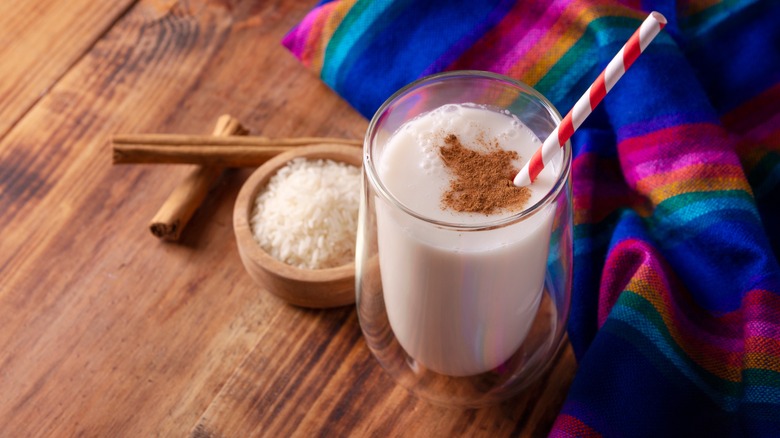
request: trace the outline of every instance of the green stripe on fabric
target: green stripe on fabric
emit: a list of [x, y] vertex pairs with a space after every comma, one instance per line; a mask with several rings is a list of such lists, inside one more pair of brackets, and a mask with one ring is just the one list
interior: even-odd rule
[[687, 32], [693, 35], [696, 35], [707, 32], [714, 26], [725, 19], [736, 14], [736, 10], [743, 9], [757, 2], [759, 0], [721, 0], [718, 4], [711, 6], [704, 10], [690, 16], [680, 19], [680, 26]]
[[569, 106], [573, 106], [574, 101], [586, 90], [572, 90], [572, 86], [581, 80], [585, 75], [594, 70], [598, 70], [588, 82], [594, 80], [600, 71], [599, 67], [603, 62], [605, 66], [614, 53], [602, 57], [599, 52], [614, 42], [624, 43], [637, 27], [638, 20], [626, 17], [607, 16], [595, 19], [588, 24], [584, 33], [535, 85], [534, 88], [554, 102], [561, 104], [566, 104], [564, 94], [572, 92], [576, 95]]
[[614, 228], [624, 213], [630, 210], [626, 208], [619, 208], [612, 212], [601, 221], [594, 223], [584, 223], [578, 224], [573, 227], [574, 250], [574, 256], [579, 256], [592, 253], [595, 251], [605, 251], [612, 238]]
[[[754, 368], [746, 368], [742, 373], [743, 380], [746, 385], [755, 386], [764, 386], [780, 388], [780, 373], [770, 370]], [[767, 360], [774, 360], [777, 358], [771, 358]]]
[[[710, 202], [714, 199], [713, 192], [690, 192], [676, 195], [666, 199], [657, 205], [654, 213], [659, 216], [666, 216], [672, 214], [676, 211], [689, 205], [699, 202]], [[753, 197], [747, 192], [743, 190], [718, 191], [717, 199], [725, 200], [730, 199], [753, 202]]]
[[688, 203], [674, 210], [656, 211], [651, 218], [651, 226], [655, 240], [663, 245], [675, 245], [697, 236], [709, 227], [726, 221], [733, 222], [744, 222], [754, 220], [761, 221], [755, 202], [752, 197], [734, 197], [724, 196], [724, 193], [735, 192], [741, 192], [737, 190], [727, 190], [729, 191], [702, 192], [709, 195], [709, 199], [704, 199], [694, 203]]

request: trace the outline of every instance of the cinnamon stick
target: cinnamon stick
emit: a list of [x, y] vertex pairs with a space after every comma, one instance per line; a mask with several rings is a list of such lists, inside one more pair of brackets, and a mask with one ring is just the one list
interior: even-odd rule
[[227, 167], [257, 167], [278, 154], [300, 146], [322, 144], [341, 144], [361, 146], [363, 141], [348, 139], [311, 137], [291, 138], [279, 138], [251, 137], [241, 138], [233, 136], [221, 138], [197, 136], [152, 134], [154, 135], [129, 135], [115, 136], [112, 140], [114, 164], [186, 164], [217, 165]]
[[218, 137], [203, 135], [161, 134], [120, 134], [112, 136], [112, 144], [117, 145], [158, 145], [181, 146], [192, 146], [196, 145], [207, 146], [262, 146], [266, 145], [287, 146], [299, 146], [319, 143], [336, 144], [363, 145], [361, 140], [327, 137], [304, 137], [282, 138], [270, 138], [259, 136], [239, 136], [231, 135]]
[[[196, 210], [205, 198], [212, 185], [221, 174], [224, 168], [220, 166], [206, 165], [197, 168], [190, 172], [182, 182], [176, 187], [151, 221], [150, 228], [153, 235], [164, 240], [176, 241], [180, 238], [182, 231]], [[213, 136], [223, 136], [244, 135], [249, 132], [234, 118], [229, 115], [223, 115], [218, 119], [213, 132]]]

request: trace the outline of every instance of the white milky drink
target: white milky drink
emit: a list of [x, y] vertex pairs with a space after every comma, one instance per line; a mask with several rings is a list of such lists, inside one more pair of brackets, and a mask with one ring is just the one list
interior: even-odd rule
[[[439, 373], [454, 376], [475, 375], [498, 367], [516, 351], [528, 334], [541, 300], [555, 205], [551, 203], [524, 220], [494, 229], [466, 231], [432, 225], [431, 220], [470, 226], [492, 223], [519, 213], [507, 212], [488, 216], [477, 213], [460, 213], [442, 208], [441, 197], [448, 187], [451, 176], [437, 152], [447, 134], [455, 134], [465, 147], [480, 150], [479, 144], [496, 140], [504, 150], [515, 150], [522, 157], [514, 165], [519, 169], [541, 144], [540, 140], [513, 115], [467, 104], [457, 105], [449, 104], [422, 115], [408, 122], [389, 138], [379, 157], [377, 171], [382, 182], [395, 199], [426, 221], [421, 220], [379, 201], [376, 208], [379, 257], [384, 298], [390, 325], [402, 347], [415, 361]], [[525, 208], [531, 208], [550, 191], [561, 168], [561, 157], [546, 167], [531, 187], [531, 197]]]

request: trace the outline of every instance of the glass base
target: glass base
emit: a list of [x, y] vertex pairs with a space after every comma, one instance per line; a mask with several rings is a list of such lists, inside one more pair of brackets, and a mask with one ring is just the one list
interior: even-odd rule
[[401, 385], [414, 394], [434, 404], [447, 407], [478, 408], [499, 403], [516, 395], [540, 377], [547, 369], [563, 343], [565, 327], [566, 315], [558, 315], [558, 308], [554, 301], [556, 294], [551, 293], [548, 285], [544, 286], [540, 303], [530, 330], [523, 342], [504, 363], [486, 372], [468, 376], [449, 376], [432, 370], [406, 352], [394, 334], [386, 312], [381, 285], [377, 283], [380, 274], [376, 263], [373, 272], [369, 269], [363, 271], [365, 275], [357, 281], [364, 286], [369, 282], [375, 283], [370, 287], [363, 287], [357, 305], [361, 328], [369, 348], [385, 370]]

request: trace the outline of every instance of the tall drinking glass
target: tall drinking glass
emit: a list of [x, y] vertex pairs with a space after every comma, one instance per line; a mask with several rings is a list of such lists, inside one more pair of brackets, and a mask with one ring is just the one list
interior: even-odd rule
[[[446, 216], [418, 206], [427, 203], [435, 209], [442, 208], [440, 199], [427, 194], [428, 185], [411, 186], [414, 172], [425, 172], [438, 157], [423, 154], [419, 163], [409, 162], [411, 155], [391, 150], [402, 136], [421, 139], [473, 124], [468, 115], [485, 115], [523, 130], [534, 139], [536, 148], [562, 120], [553, 105], [533, 88], [510, 78], [485, 72], [461, 71], [433, 75], [406, 86], [385, 102], [373, 117], [365, 139], [363, 170], [364, 174], [356, 255], [356, 287], [359, 322], [368, 346], [383, 368], [399, 383], [420, 396], [438, 404], [474, 407], [494, 403], [515, 395], [543, 372], [561, 345], [568, 316], [572, 278], [571, 146], [569, 142], [532, 188], [535, 195], [523, 210], [501, 215]], [[414, 131], [426, 126], [430, 133], [414, 137]], [[448, 124], [447, 113], [461, 114]], [[531, 157], [528, 153], [520, 153], [522, 163]], [[513, 137], [510, 130], [502, 134], [511, 141]]]

